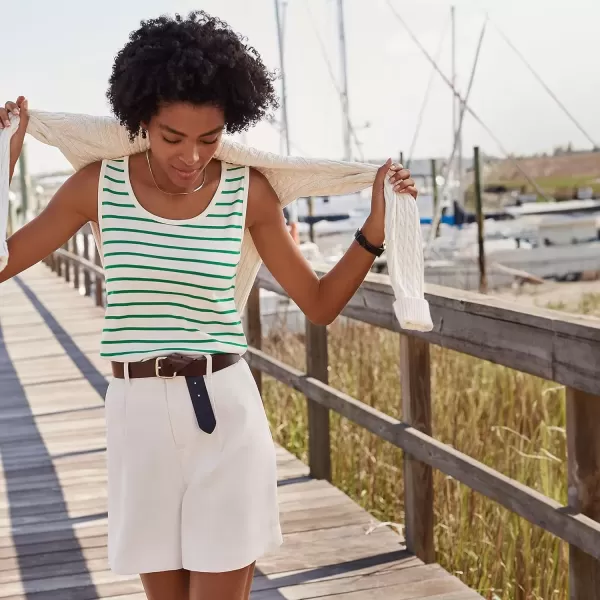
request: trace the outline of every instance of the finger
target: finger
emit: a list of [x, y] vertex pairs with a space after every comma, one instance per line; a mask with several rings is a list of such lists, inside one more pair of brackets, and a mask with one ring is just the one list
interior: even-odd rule
[[21, 113], [17, 104], [10, 101], [6, 103], [5, 108], [7, 112], [17, 116]]
[[416, 200], [418, 196], [418, 191], [416, 187], [415, 186], [411, 186], [405, 190], [406, 191], [404, 192], [409, 194]]
[[5, 128], [9, 127], [10, 125], [8, 114], [7, 110], [4, 108], [0, 108], [0, 127]]
[[394, 190], [398, 192], [401, 191], [405, 190], [407, 188], [415, 185], [415, 181], [410, 178], [397, 183], [394, 187]]
[[409, 169], [402, 169], [396, 172], [390, 177], [390, 181], [393, 185], [394, 184], [401, 180], [405, 180], [409, 178], [411, 174]]
[[403, 165], [399, 163], [392, 163], [390, 167], [391, 170], [395, 171], [403, 169]]

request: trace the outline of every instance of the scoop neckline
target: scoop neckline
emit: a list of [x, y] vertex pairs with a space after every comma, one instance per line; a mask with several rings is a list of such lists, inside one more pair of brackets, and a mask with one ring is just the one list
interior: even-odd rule
[[205, 219], [217, 201], [222, 191], [225, 178], [226, 166], [223, 161], [219, 161], [221, 168], [219, 183], [215, 192], [209, 203], [203, 211], [197, 215], [188, 219], [168, 219], [155, 214], [143, 207], [137, 198], [135, 193], [131, 184], [130, 171], [130, 156], [126, 156], [124, 164], [125, 177], [127, 190], [135, 206], [143, 213], [153, 220], [167, 224], [176, 225], [181, 225], [195, 223]]

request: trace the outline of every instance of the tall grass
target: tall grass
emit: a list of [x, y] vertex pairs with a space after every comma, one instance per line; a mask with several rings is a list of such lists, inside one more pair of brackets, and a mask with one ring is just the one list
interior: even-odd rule
[[[431, 357], [434, 436], [476, 459], [562, 503], [566, 503], [566, 454], [564, 389], [556, 384], [459, 353], [431, 346]], [[439, 472], [435, 472], [435, 544], [438, 562], [486, 598], [508, 600], [567, 600], [568, 547], [554, 537]], [[333, 413], [331, 420], [333, 482], [379, 520], [403, 523], [402, 451]], [[399, 335], [360, 323], [340, 320], [329, 327], [330, 385], [390, 415], [401, 418], [399, 368]], [[307, 412], [304, 396], [265, 376], [263, 393], [265, 405], [276, 441], [305, 461], [307, 457]], [[263, 347], [265, 351], [298, 368], [305, 369], [303, 336], [279, 330], [267, 338]]]

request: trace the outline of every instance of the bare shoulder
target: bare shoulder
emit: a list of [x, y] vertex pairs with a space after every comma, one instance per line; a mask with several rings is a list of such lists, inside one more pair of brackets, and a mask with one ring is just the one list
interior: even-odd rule
[[98, 199], [98, 188], [101, 166], [101, 161], [97, 161], [86, 166], [77, 171], [67, 179], [60, 189], [56, 196], [65, 206], [82, 215], [89, 221], [98, 221], [98, 215], [97, 203]]
[[251, 227], [256, 224], [263, 221], [282, 218], [282, 213], [280, 201], [275, 191], [266, 176], [258, 170], [251, 167], [249, 179], [250, 181], [248, 193], [247, 227]]

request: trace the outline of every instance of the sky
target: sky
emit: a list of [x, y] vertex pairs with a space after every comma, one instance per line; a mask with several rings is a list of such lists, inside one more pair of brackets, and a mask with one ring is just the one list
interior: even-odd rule
[[[461, 93], [467, 89], [478, 39], [487, 14], [489, 18], [469, 103], [508, 151], [518, 155], [548, 151], [570, 143], [576, 148], [588, 148], [592, 145], [560, 109], [501, 37], [499, 31], [507, 35], [588, 133], [600, 146], [600, 70], [598, 66], [600, 0], [389, 0], [431, 55], [440, 50], [439, 66], [448, 77], [451, 71], [450, 5], [455, 5], [457, 85]], [[5, 57], [0, 75], [0, 101], [27, 95], [31, 109], [110, 115], [105, 93], [114, 57], [142, 19], [200, 9], [221, 17], [256, 48], [269, 68], [279, 69], [274, 0], [59, 0], [20, 0], [18, 14], [12, 15], [0, 38], [0, 56]], [[350, 117], [361, 145], [362, 157], [372, 159], [397, 158], [400, 152], [409, 153], [432, 68], [390, 9], [387, 0], [344, 0]], [[337, 0], [287, 0], [284, 51], [292, 154], [340, 159], [343, 155], [342, 111], [338, 92], [340, 76]], [[413, 157], [448, 157], [452, 148], [452, 96], [438, 74], [433, 81]], [[31, 173], [69, 168], [59, 151], [28, 139], [28, 162]], [[478, 123], [467, 116], [463, 132], [464, 154], [470, 155], [475, 144], [486, 154], [502, 155], [496, 144]], [[280, 136], [273, 124], [263, 123], [249, 131], [244, 141], [265, 150], [280, 151]], [[362, 158], [356, 147], [353, 158]]]

